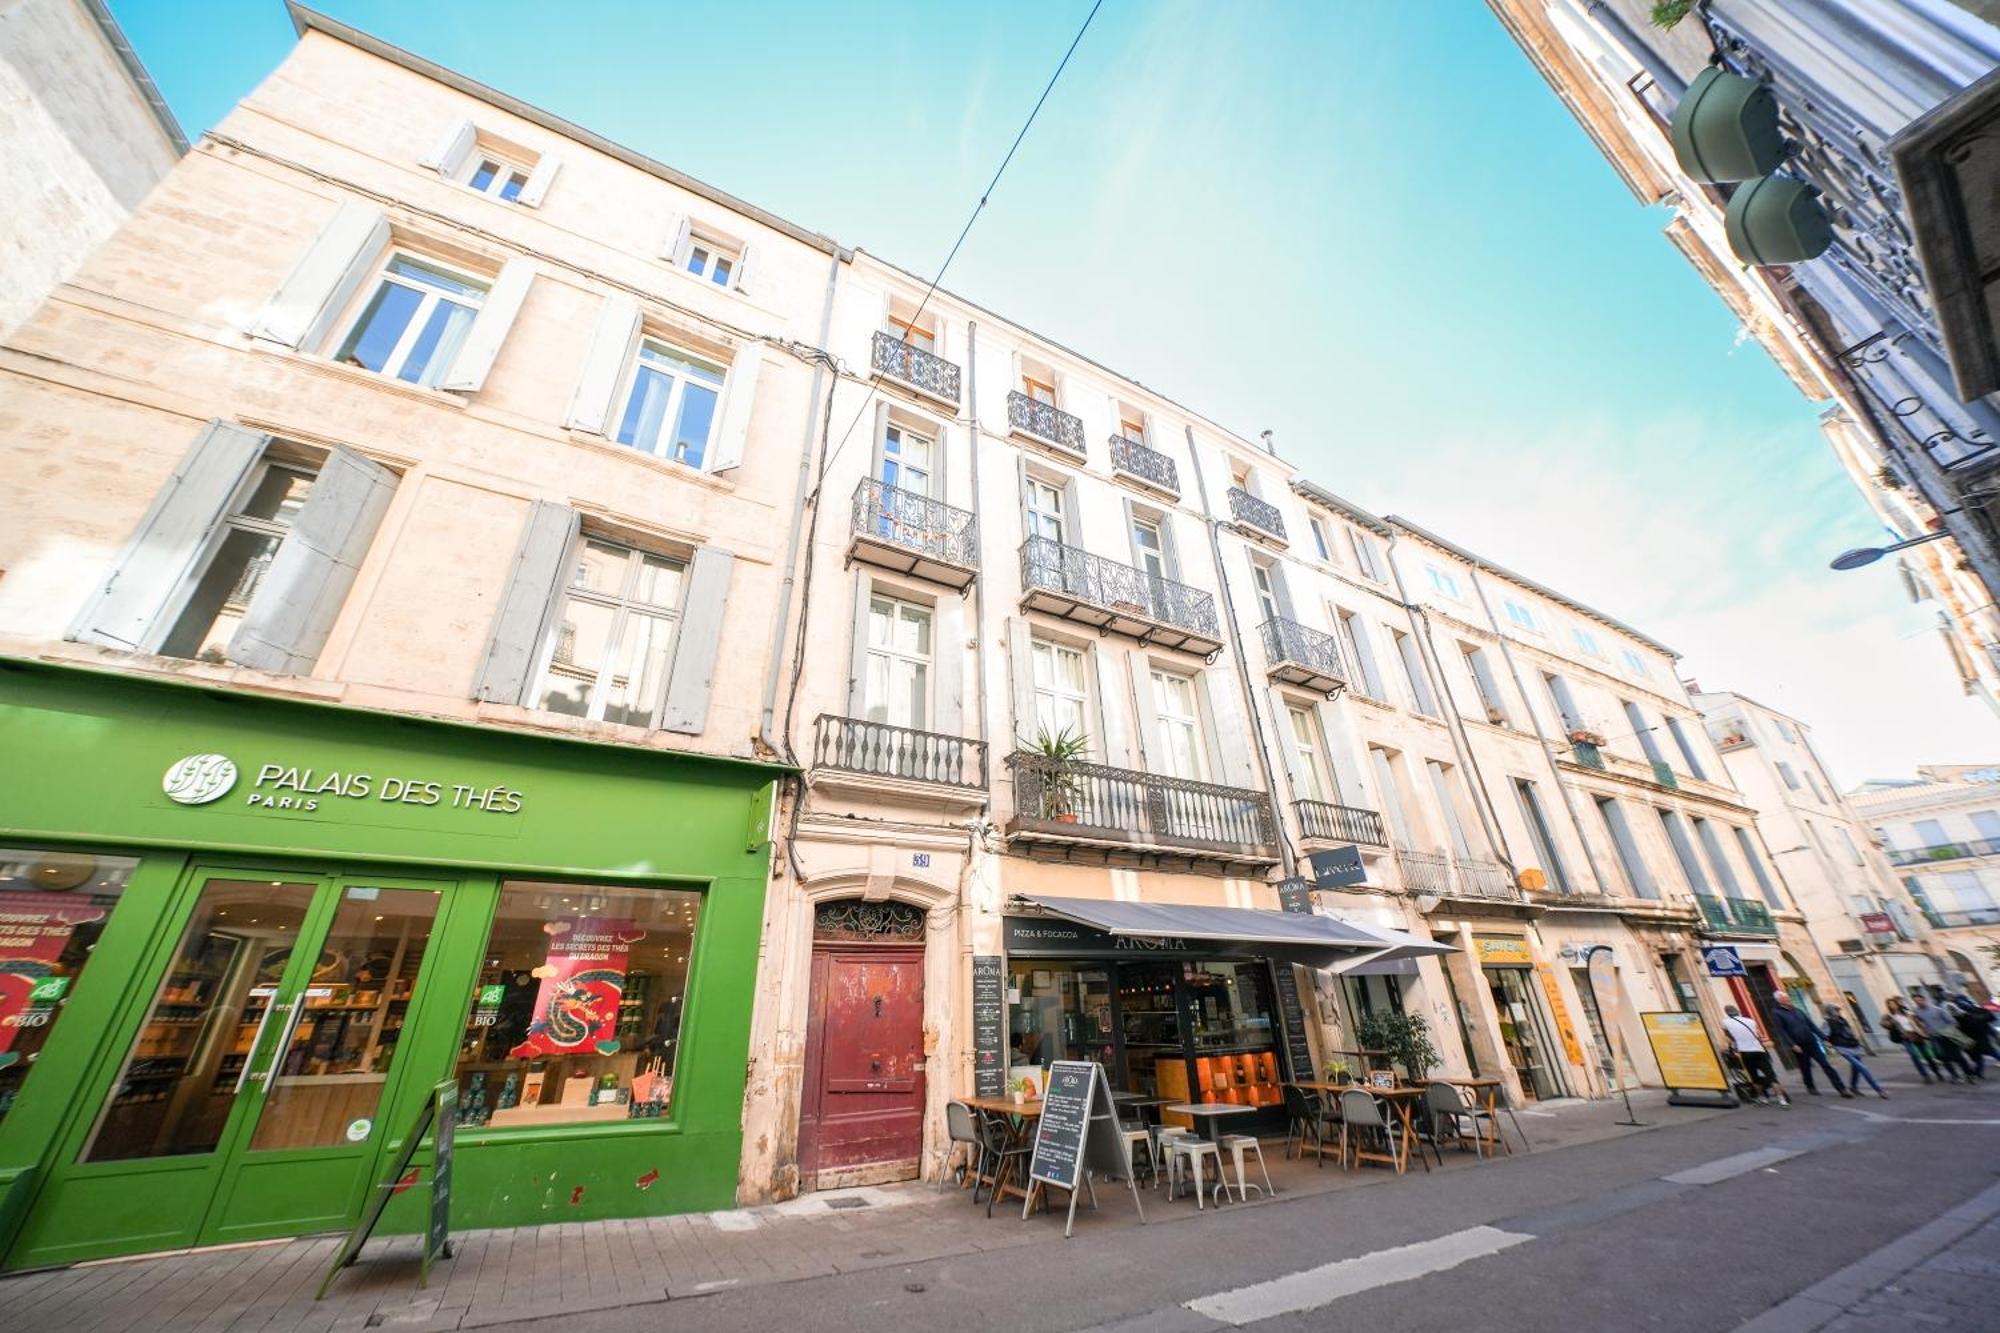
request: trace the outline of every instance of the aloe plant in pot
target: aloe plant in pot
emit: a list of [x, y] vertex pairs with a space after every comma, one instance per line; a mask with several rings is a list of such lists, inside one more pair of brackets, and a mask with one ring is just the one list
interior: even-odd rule
[[1069, 823], [1077, 822], [1076, 804], [1082, 790], [1082, 782], [1078, 767], [1088, 755], [1089, 745], [1087, 735], [1065, 726], [1059, 733], [1042, 728], [1026, 751], [1041, 760], [1040, 818]]

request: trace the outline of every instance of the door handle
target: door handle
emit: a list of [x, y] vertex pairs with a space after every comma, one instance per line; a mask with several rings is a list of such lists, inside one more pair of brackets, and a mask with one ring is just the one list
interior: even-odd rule
[[882, 1015], [883, 1005], [883, 997], [879, 996], [873, 997], [873, 1016], [879, 1019]]
[[[304, 997], [300, 995], [292, 1004], [291, 1013], [273, 1053], [271, 1060], [263, 1070], [249, 1076], [262, 1081], [268, 1090], [278, 1065], [289, 1048], [290, 1041], [303, 1016], [305, 1008]], [[246, 1059], [246, 1072], [250, 1063]], [[251, 1054], [255, 1054], [254, 1044]]]
[[241, 1093], [250, 1075], [259, 1046], [266, 1027], [276, 1009], [288, 1007], [276, 1004], [274, 995], [273, 1002], [267, 1004], [254, 1032], [252, 1041], [244, 1056], [244, 1061], [231, 1096]]
[[881, 1071], [881, 1063], [878, 1059], [871, 1061], [871, 1072], [878, 1073]]

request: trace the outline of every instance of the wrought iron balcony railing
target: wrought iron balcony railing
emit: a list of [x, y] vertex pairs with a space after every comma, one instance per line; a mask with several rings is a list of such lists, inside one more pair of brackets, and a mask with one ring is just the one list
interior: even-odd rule
[[1695, 898], [1703, 920], [1710, 929], [1735, 933], [1776, 935], [1776, 925], [1768, 908], [1763, 904], [1746, 899], [1721, 897], [1696, 893]]
[[1012, 830], [1109, 843], [1175, 847], [1271, 860], [1277, 857], [1278, 830], [1270, 798], [1262, 792], [1085, 763], [1059, 764], [1035, 753], [1015, 752], [1006, 760], [1013, 776], [1016, 814]]
[[1395, 854], [1405, 889], [1410, 893], [1449, 897], [1521, 902], [1522, 894], [1506, 866], [1494, 860], [1399, 848]]
[[1027, 435], [1037, 441], [1080, 459], [1088, 455], [1082, 419], [1016, 389], [1008, 394], [1008, 418], [1010, 429]]
[[1177, 497], [1180, 493], [1177, 466], [1171, 457], [1130, 438], [1114, 434], [1109, 438], [1110, 456], [1114, 473], [1122, 474], [1164, 493]]
[[872, 478], [865, 478], [857, 485], [852, 504], [852, 531], [858, 555], [905, 572], [915, 573], [963, 588], [977, 572], [979, 564], [978, 522], [976, 514]]
[[1285, 540], [1286, 533], [1281, 511], [1275, 506], [1257, 497], [1240, 487], [1232, 487], [1228, 492], [1228, 500], [1232, 517], [1238, 522], [1281, 541]]
[[1923, 864], [1929, 862], [1995, 856], [2000, 856], [2000, 840], [1971, 839], [1962, 841], [1907, 849], [1897, 848], [1888, 849], [1887, 854], [1893, 864], [1900, 867]]
[[983, 791], [987, 783], [986, 745], [983, 741], [895, 726], [886, 723], [822, 714], [815, 724], [814, 770], [824, 769]]
[[1304, 838], [1386, 847], [1388, 843], [1382, 817], [1377, 811], [1326, 802], [1302, 799], [1294, 803]]
[[1572, 744], [1572, 757], [1576, 763], [1582, 766], [1599, 770], [1606, 770], [1607, 766], [1601, 749], [1596, 745], [1578, 742]]
[[956, 406], [960, 401], [961, 370], [959, 366], [883, 331], [877, 331], [873, 337], [871, 362], [873, 370], [927, 396]]
[[1670, 764], [1663, 760], [1655, 759], [1649, 761], [1654, 783], [1668, 789], [1679, 789], [1679, 782]]
[[1046, 538], [1032, 537], [1023, 542], [1020, 553], [1024, 600], [1053, 613], [1137, 637], [1208, 653], [1222, 643], [1214, 598], [1205, 591]]
[[1270, 676], [1323, 692], [1331, 692], [1346, 685], [1347, 676], [1336, 639], [1331, 635], [1282, 617], [1274, 617], [1262, 623], [1260, 631]]
[[1949, 911], [1924, 910], [1924, 915], [1927, 921], [1933, 928], [1942, 929], [1967, 926], [1985, 926], [2000, 925], [2000, 907], [1987, 907]]

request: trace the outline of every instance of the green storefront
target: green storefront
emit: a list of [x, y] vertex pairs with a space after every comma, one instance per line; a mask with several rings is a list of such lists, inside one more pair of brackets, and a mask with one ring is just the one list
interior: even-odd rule
[[[350, 1224], [433, 1084], [456, 1075], [461, 1090], [453, 1226], [527, 1225], [730, 1207], [735, 1196], [749, 1027], [767, 870], [773, 767], [535, 736], [0, 658], [0, 1267], [20, 1269], [129, 1253], [337, 1230]], [[384, 1230], [419, 1230], [420, 1191], [392, 1203]]]

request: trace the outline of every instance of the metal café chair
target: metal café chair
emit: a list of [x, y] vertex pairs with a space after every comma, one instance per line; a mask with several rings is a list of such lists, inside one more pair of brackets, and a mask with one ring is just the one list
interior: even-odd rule
[[[1387, 1162], [1401, 1175], [1408, 1167], [1401, 1150], [1401, 1133], [1373, 1095], [1361, 1089], [1351, 1089], [1341, 1093], [1342, 1137], [1342, 1159], [1344, 1167], [1348, 1160], [1350, 1136], [1352, 1131], [1352, 1155], [1355, 1166], [1366, 1160]], [[1372, 1139], [1380, 1141], [1383, 1151], [1370, 1151], [1366, 1145]]]
[[1288, 1119], [1285, 1154], [1288, 1159], [1302, 1154], [1306, 1141], [1311, 1140], [1322, 1165], [1328, 1116], [1325, 1099], [1316, 1092], [1286, 1084], [1283, 1089], [1283, 1099]]
[[990, 1219], [994, 1204], [1011, 1179], [1018, 1178], [1021, 1188], [1027, 1188], [1027, 1177], [1033, 1146], [1031, 1141], [1024, 1137], [1018, 1142], [1010, 1142], [1014, 1137], [1004, 1120], [997, 1116], [981, 1117], [980, 1128], [985, 1157], [993, 1163], [994, 1177], [986, 1203], [986, 1214]]
[[939, 1177], [939, 1192], [943, 1191], [945, 1182], [952, 1172], [952, 1163], [961, 1145], [966, 1149], [965, 1158], [958, 1167], [958, 1178], [962, 1189], [969, 1169], [974, 1189], [974, 1204], [978, 1202], [979, 1181], [983, 1174], [984, 1148], [972, 1109], [963, 1103], [955, 1101], [947, 1104], [947, 1122], [948, 1150]]
[[1475, 1153], [1483, 1155], [1483, 1144], [1474, 1108], [1468, 1104], [1458, 1088], [1448, 1083], [1432, 1082], [1425, 1089], [1423, 1108], [1424, 1116], [1420, 1123], [1419, 1136], [1428, 1140], [1442, 1165], [1441, 1145], [1448, 1134], [1456, 1147], [1462, 1149], [1468, 1137], [1465, 1131], [1466, 1124], [1470, 1122]]

